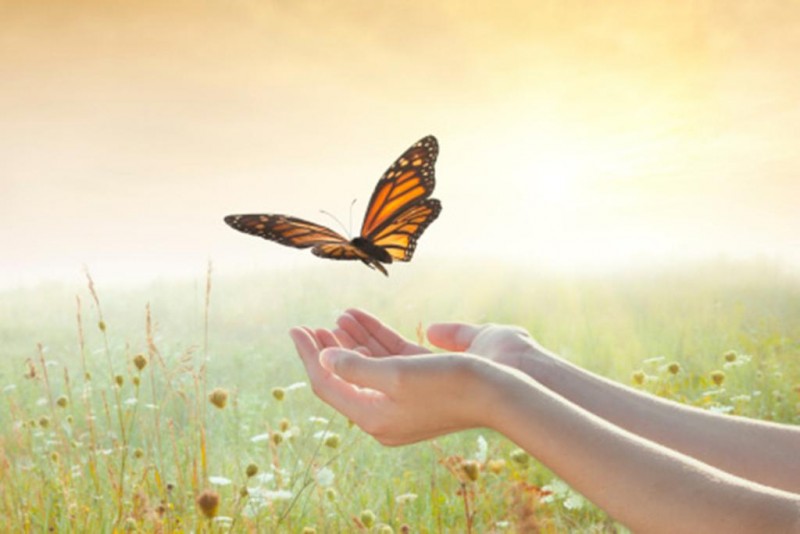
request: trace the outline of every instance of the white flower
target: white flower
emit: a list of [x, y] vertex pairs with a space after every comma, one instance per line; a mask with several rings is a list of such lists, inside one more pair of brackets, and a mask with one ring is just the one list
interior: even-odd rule
[[258, 514], [260, 510], [267, 506], [271, 502], [282, 500], [290, 500], [293, 496], [289, 490], [268, 490], [258, 487], [248, 489], [248, 501], [242, 513], [248, 517], [253, 517]]
[[330, 437], [338, 435], [334, 432], [327, 430], [321, 430], [323, 431], [318, 431], [314, 433], [313, 437], [321, 441], [324, 441]]
[[327, 467], [323, 467], [317, 471], [315, 477], [318, 485], [324, 487], [328, 487], [332, 485], [334, 481], [335, 477], [334, 473], [331, 469]]
[[257, 443], [265, 441], [266, 441], [270, 439], [270, 433], [264, 433], [252, 437], [250, 442]]
[[418, 495], [414, 493], [405, 493], [395, 497], [395, 501], [399, 504], [403, 504], [412, 502], [418, 498]]
[[129, 405], [130, 406], [135, 405], [138, 403], [138, 399], [137, 399], [133, 397], [126, 399], [124, 402], [125, 405]]
[[727, 405], [722, 405], [718, 404], [714, 405], [708, 407], [708, 411], [715, 413], [724, 414], [730, 413], [734, 410], [733, 406]]
[[485, 463], [487, 459], [488, 451], [488, 444], [485, 438], [480, 434], [477, 439], [477, 450], [474, 457], [477, 461], [481, 463]]
[[231, 480], [225, 477], [219, 476], [210, 476], [209, 478], [209, 482], [216, 485], [223, 486], [229, 485], [233, 482]]
[[723, 364], [723, 368], [727, 369], [744, 365], [748, 363], [752, 360], [752, 356], [745, 354], [737, 354], [733, 361], [729, 361]]
[[290, 391], [303, 388], [307, 386], [306, 382], [297, 382], [290, 385], [284, 388], [285, 391]]
[[324, 424], [328, 424], [329, 420], [323, 417], [315, 416], [310, 416], [308, 420], [313, 423]]
[[261, 473], [257, 474], [253, 479], [259, 486], [268, 484], [272, 482], [276, 477], [271, 473]]
[[3, 392], [6, 393], [10, 392], [16, 389], [17, 388], [16, 384], [9, 384], [3, 388]]

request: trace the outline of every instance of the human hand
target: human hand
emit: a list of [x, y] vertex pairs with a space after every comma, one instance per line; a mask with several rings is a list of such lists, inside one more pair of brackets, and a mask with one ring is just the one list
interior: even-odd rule
[[[496, 366], [468, 354], [410, 354], [414, 344], [407, 342], [397, 343], [399, 337], [384, 328], [377, 335], [362, 339], [366, 344], [358, 351], [342, 348], [332, 332], [322, 329], [304, 328], [292, 328], [290, 334], [308, 374], [311, 386], [316, 395], [343, 414], [384, 445], [402, 445], [469, 428], [486, 425], [492, 403], [489, 398], [493, 393], [483, 375], [501, 372]], [[346, 339], [352, 347], [357, 338]], [[397, 352], [404, 356], [391, 356]]]
[[[546, 350], [533, 340], [525, 330], [516, 326], [489, 324], [479, 326], [462, 323], [438, 323], [430, 326], [427, 333], [429, 341], [434, 345], [445, 350], [455, 352], [467, 352], [516, 369], [522, 369], [524, 359], [539, 358], [547, 354]], [[375, 317], [365, 311], [357, 309], [349, 309], [340, 316], [337, 322], [338, 326], [333, 333], [343, 346], [375, 357], [429, 353], [428, 349], [409, 341]]]

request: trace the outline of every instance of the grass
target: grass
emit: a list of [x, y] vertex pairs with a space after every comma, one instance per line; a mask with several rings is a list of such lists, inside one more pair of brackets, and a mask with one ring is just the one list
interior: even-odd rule
[[479, 429], [404, 448], [383, 448], [313, 396], [286, 332], [293, 325], [330, 326], [341, 309], [364, 306], [415, 340], [420, 328], [437, 320], [513, 323], [526, 327], [541, 343], [593, 371], [672, 399], [721, 412], [793, 423], [800, 422], [800, 281], [774, 264], [713, 262], [679, 269], [621, 275], [568, 277], [503, 266], [398, 267], [388, 280], [355, 265], [319, 264], [306, 271], [255, 273], [236, 279], [210, 277], [193, 282], [164, 281], [137, 288], [50, 285], [0, 292], [0, 519], [9, 531], [254, 532], [490, 532], [567, 531], [608, 532], [625, 530], [501, 436]]

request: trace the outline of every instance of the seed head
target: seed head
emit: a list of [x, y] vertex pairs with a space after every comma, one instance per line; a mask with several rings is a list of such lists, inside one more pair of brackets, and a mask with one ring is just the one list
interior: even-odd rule
[[669, 373], [676, 375], [681, 369], [680, 364], [676, 362], [673, 362], [669, 364], [667, 368]]
[[274, 445], [278, 445], [283, 442], [284, 437], [282, 433], [280, 432], [272, 432], [270, 437]]
[[725, 373], [720, 370], [716, 370], [711, 372], [710, 376], [715, 385], [720, 386], [721, 386], [725, 379]]
[[144, 354], [138, 353], [140, 354], [135, 355], [133, 359], [134, 366], [141, 372], [146, 366], [148, 362], [147, 358]]
[[635, 384], [640, 386], [644, 384], [646, 376], [645, 372], [641, 370], [637, 370], [632, 373], [632, 380]]
[[286, 418], [282, 418], [279, 422], [279, 428], [281, 432], [286, 432], [291, 426], [291, 422]]
[[723, 356], [724, 360], [728, 363], [733, 362], [737, 359], [737, 354], [734, 350], [730, 350], [726, 352], [725, 352]]
[[215, 406], [220, 409], [224, 409], [227, 403], [228, 397], [228, 391], [222, 388], [214, 388], [209, 394], [209, 401]]
[[360, 517], [360, 521], [365, 527], [370, 528], [375, 524], [376, 516], [373, 511], [369, 510], [370, 509], [366, 509], [361, 512]]
[[271, 392], [273, 397], [278, 401], [282, 401], [285, 397], [285, 389], [280, 387], [274, 387]]
[[510, 456], [512, 461], [522, 467], [528, 466], [530, 460], [530, 456], [523, 450], [518, 448], [511, 452]]
[[303, 528], [302, 533], [303, 534], [316, 534], [317, 530], [313, 527], [307, 526]]
[[250, 463], [246, 468], [246, 475], [249, 479], [250, 478], [254, 476], [258, 473], [258, 466], [254, 463]]
[[136, 375], [132, 377], [132, 382], [135, 387], [139, 387], [141, 382], [140, 377], [137, 375]]
[[487, 467], [489, 471], [495, 474], [498, 474], [504, 470], [507, 462], [503, 459], [492, 459], [487, 462]]
[[100, 320], [98, 323], [98, 328], [103, 332], [107, 331], [106, 330], [106, 324], [104, 321]]
[[214, 518], [217, 514], [220, 502], [220, 497], [218, 493], [209, 489], [205, 489], [196, 499], [196, 503], [205, 517], [210, 519]]
[[141, 459], [143, 456], [144, 458], [144, 451], [140, 448], [136, 448], [133, 452], [133, 457], [136, 459]]
[[115, 382], [118, 387], [122, 387], [124, 383], [124, 377], [121, 375], [119, 374], [115, 376], [114, 379]]
[[68, 398], [64, 395], [57, 397], [56, 403], [59, 407], [63, 408], [67, 407], [68, 403]]
[[325, 446], [335, 449], [340, 445], [341, 439], [339, 435], [334, 433], [330, 433], [325, 439], [324, 442]]
[[38, 421], [38, 425], [42, 428], [46, 428], [48, 427], [50, 423], [50, 419], [46, 416], [42, 416]]
[[480, 467], [479, 463], [475, 460], [464, 460], [461, 465], [462, 470], [466, 475], [468, 479], [474, 482], [478, 479], [480, 471]]

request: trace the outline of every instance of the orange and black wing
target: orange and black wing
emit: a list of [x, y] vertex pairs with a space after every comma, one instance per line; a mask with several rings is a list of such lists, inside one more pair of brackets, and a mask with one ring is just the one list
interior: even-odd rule
[[354, 260], [359, 259], [363, 260], [368, 257], [338, 233], [324, 226], [298, 218], [284, 215], [252, 214], [230, 215], [225, 217], [225, 222], [234, 229], [288, 246], [301, 249], [311, 247], [314, 254], [318, 256], [334, 259]]
[[361, 230], [361, 237], [376, 245], [386, 249], [393, 259], [400, 261], [409, 261], [414, 253], [417, 240], [430, 223], [437, 218], [441, 210], [441, 205], [438, 200], [429, 198], [435, 186], [435, 176], [434, 167], [438, 153], [438, 143], [434, 136], [427, 136], [413, 145], [393, 163], [380, 179], [370, 200]]

